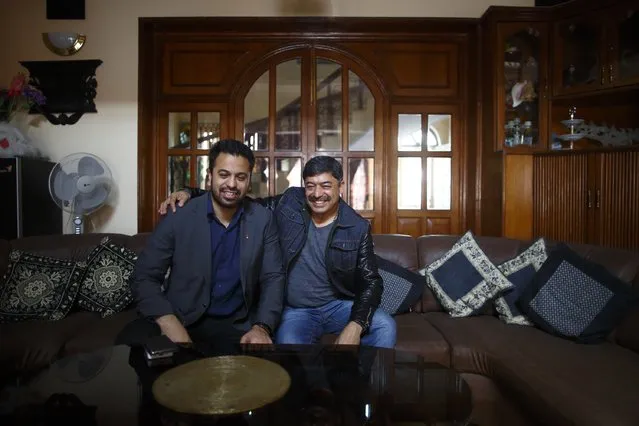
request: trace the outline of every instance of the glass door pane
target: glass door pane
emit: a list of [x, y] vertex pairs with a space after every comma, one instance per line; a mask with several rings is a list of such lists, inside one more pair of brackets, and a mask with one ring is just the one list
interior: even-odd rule
[[428, 151], [435, 152], [449, 152], [452, 150], [451, 137], [451, 114], [428, 114], [428, 131], [426, 139], [426, 146]]
[[316, 88], [315, 103], [316, 105], [317, 151], [342, 151], [342, 66], [335, 62], [325, 59], [318, 58], [316, 61]]
[[290, 150], [299, 151], [301, 148], [301, 59], [298, 58], [278, 64], [276, 68], [276, 119], [275, 142], [275, 150], [279, 151], [284, 150]]
[[558, 34], [560, 39], [562, 55], [559, 59], [561, 66], [561, 86], [565, 89], [593, 86], [600, 84], [601, 71], [600, 54], [600, 41], [602, 37], [602, 27], [600, 22], [596, 20], [591, 21], [584, 19], [583, 20], [560, 23]]
[[451, 164], [451, 158], [443, 157], [428, 157], [426, 166], [427, 172], [427, 210], [450, 210], [451, 206], [451, 179], [452, 175]]
[[207, 154], [203, 156], [197, 156], [197, 171], [196, 169], [197, 176], [197, 181], [196, 183], [199, 188], [208, 190], [210, 187], [209, 177], [208, 173], [209, 165], [209, 158]]
[[405, 209], [418, 210], [422, 209], [422, 158], [418, 157], [398, 157], [398, 185], [397, 189], [398, 199], [398, 209], [407, 210]]
[[356, 210], [374, 210], [374, 158], [351, 158], [348, 162], [348, 166], [349, 202], [350, 206]]
[[616, 52], [617, 56], [616, 61], [618, 64], [618, 76], [616, 77], [611, 72], [611, 80], [617, 79], [622, 80], [633, 80], [639, 78], [639, 10], [635, 8], [624, 10], [622, 19], [618, 25], [618, 47]]
[[197, 149], [204, 149], [208, 150], [215, 143], [220, 140], [220, 124], [221, 114], [218, 112], [197, 112], [197, 139], [196, 143]]
[[167, 194], [177, 191], [185, 187], [190, 185], [190, 156], [169, 156], [167, 175], [168, 181], [168, 190]]
[[268, 150], [269, 112], [269, 73], [267, 70], [261, 77], [257, 79], [247, 94], [244, 100], [244, 142], [255, 151], [264, 151]]
[[266, 157], [256, 157], [255, 165], [251, 177], [251, 182], [249, 195], [253, 197], [269, 197], [269, 159]]
[[422, 114], [398, 114], [398, 151], [422, 151]]
[[275, 183], [275, 194], [280, 194], [290, 187], [302, 186], [302, 162], [301, 158], [276, 158]]
[[348, 151], [374, 151], [375, 131], [374, 133], [375, 117], [375, 100], [370, 90], [364, 81], [356, 74], [352, 71], [349, 71], [349, 108], [348, 112], [349, 116], [349, 123], [348, 130], [349, 134]]
[[168, 117], [168, 148], [174, 149], [190, 148], [191, 120], [191, 112], [169, 112]]
[[510, 147], [524, 144], [524, 133], [527, 132], [526, 144], [533, 145], [538, 144], [539, 124], [540, 63], [541, 47], [540, 31], [531, 27], [521, 29], [507, 37], [505, 42], [504, 63], [504, 117], [503, 125], [504, 133], [503, 146]]

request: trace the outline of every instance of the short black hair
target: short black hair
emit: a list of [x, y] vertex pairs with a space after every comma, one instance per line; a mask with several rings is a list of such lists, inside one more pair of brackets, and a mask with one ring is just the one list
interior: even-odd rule
[[243, 143], [234, 139], [224, 139], [213, 144], [209, 151], [208, 158], [209, 156], [209, 169], [213, 170], [217, 157], [222, 153], [223, 153], [235, 156], [240, 156], [246, 158], [249, 163], [251, 172], [252, 172], [255, 164], [255, 158], [251, 149]]
[[341, 163], [331, 156], [316, 156], [309, 160], [305, 165], [303, 172], [303, 179], [329, 172], [339, 183], [343, 180], [343, 169]]

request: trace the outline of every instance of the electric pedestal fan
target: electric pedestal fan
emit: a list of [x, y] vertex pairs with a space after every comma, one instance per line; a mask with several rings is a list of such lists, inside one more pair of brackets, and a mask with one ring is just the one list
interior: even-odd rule
[[113, 183], [111, 173], [107, 165], [97, 156], [86, 153], [76, 153], [65, 157], [54, 166], [49, 175], [49, 190], [52, 198], [60, 208], [72, 215], [74, 234], [80, 234], [84, 232], [84, 225], [85, 217], [103, 206], [107, 200], [111, 191]]

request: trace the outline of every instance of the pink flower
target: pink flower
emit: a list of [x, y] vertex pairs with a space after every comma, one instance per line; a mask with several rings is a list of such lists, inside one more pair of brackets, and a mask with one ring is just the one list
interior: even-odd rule
[[13, 78], [11, 83], [9, 87], [9, 93], [8, 93], [10, 97], [18, 95], [21, 93], [26, 83], [26, 77], [23, 73], [19, 73]]

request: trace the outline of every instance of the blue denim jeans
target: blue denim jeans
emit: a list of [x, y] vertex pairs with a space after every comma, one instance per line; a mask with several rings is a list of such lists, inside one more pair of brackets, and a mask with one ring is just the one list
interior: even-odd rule
[[[281, 323], [277, 329], [275, 341], [280, 344], [314, 344], [319, 342], [323, 334], [339, 334], [349, 322], [353, 302], [348, 300], [336, 300], [319, 307], [313, 308], [293, 308], [288, 306], [284, 307]], [[361, 345], [389, 348], [394, 348], [396, 341], [396, 325], [394, 319], [383, 310], [377, 309], [372, 319], [369, 331], [361, 339]]]

